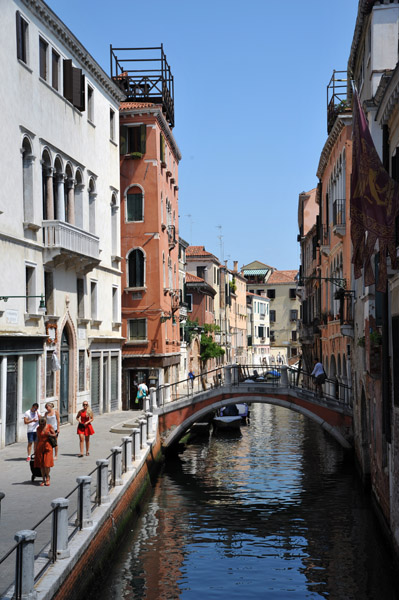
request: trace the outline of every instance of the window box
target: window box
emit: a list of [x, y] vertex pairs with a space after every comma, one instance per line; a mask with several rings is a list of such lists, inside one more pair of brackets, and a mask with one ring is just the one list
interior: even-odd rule
[[140, 152], [131, 152], [129, 156], [130, 156], [130, 158], [137, 160], [142, 159], [144, 155]]

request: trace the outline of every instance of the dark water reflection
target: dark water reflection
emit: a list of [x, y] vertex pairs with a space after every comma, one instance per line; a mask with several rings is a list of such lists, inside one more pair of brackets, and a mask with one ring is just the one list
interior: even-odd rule
[[96, 598], [161, 600], [266, 599], [271, 600], [328, 598], [334, 600], [396, 600], [399, 596], [394, 586], [392, 564], [387, 550], [381, 538], [367, 498], [363, 494], [354, 474], [353, 465], [346, 460], [340, 447], [315, 424], [290, 411], [266, 405], [253, 405], [251, 425], [243, 428], [240, 438], [212, 438], [189, 448], [179, 461], [167, 464], [141, 516], [121, 548], [108, 580]]

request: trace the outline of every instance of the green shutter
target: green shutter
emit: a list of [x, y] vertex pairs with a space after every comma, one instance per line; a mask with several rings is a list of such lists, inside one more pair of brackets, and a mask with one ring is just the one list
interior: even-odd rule
[[144, 124], [143, 123], [140, 127], [140, 152], [143, 154], [145, 154], [146, 150], [146, 125]]
[[128, 129], [125, 125], [121, 125], [120, 128], [120, 154], [123, 155], [127, 154], [127, 141]]
[[165, 162], [165, 140], [161, 132], [160, 137], [160, 158], [161, 162]]
[[134, 193], [132, 194], [127, 194], [127, 220], [131, 222], [132, 221], [143, 221], [143, 197], [141, 193]]

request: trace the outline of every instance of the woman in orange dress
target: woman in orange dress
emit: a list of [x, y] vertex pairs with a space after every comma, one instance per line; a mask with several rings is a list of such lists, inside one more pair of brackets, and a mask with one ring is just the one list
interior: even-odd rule
[[78, 422], [77, 434], [79, 435], [80, 448], [80, 452], [79, 457], [83, 457], [84, 443], [86, 446], [86, 456], [89, 456], [90, 436], [94, 434], [94, 430], [91, 424], [94, 418], [93, 413], [90, 408], [87, 402], [83, 402], [83, 407], [78, 413], [76, 418]]
[[35, 452], [34, 466], [40, 468], [41, 470], [43, 481], [39, 484], [42, 486], [50, 486], [50, 468], [54, 466], [53, 453], [53, 448], [49, 441], [49, 436], [56, 438], [56, 434], [52, 426], [46, 423], [46, 419], [42, 416], [39, 420], [39, 425], [37, 429], [37, 444]]

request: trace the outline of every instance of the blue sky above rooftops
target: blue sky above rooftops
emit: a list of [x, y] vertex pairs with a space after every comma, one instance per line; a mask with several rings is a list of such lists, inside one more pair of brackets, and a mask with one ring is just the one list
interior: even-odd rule
[[346, 70], [358, 7], [358, 0], [250, 0], [246, 2], [235, 0], [177, 0], [144, 2], [93, 0], [48, 0], [47, 3], [64, 22], [106, 72], [110, 73], [109, 47], [139, 47], [163, 45], [175, 80], [175, 138], [183, 156], [179, 169], [179, 196], [180, 236], [193, 245], [203, 245], [221, 260], [227, 260], [230, 268], [237, 259], [240, 266], [258, 260], [282, 269], [296, 269], [299, 264], [299, 247], [297, 241], [297, 205], [299, 193], [317, 186], [316, 172], [321, 151], [326, 140], [326, 87], [334, 70]]

